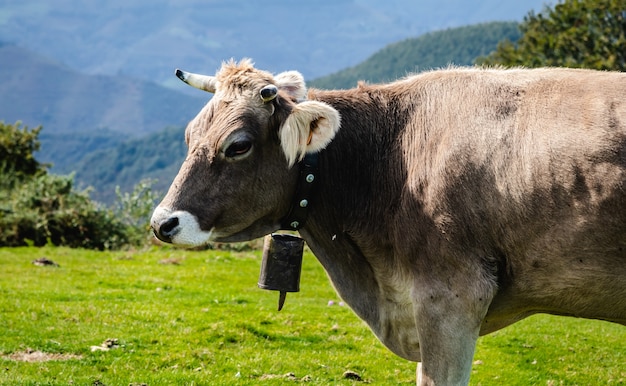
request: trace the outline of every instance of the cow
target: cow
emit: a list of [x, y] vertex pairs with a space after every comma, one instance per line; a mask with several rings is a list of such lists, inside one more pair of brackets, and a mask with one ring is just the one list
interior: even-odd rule
[[211, 242], [235, 242], [254, 239], [281, 229], [297, 230], [324, 268], [339, 295], [393, 353], [417, 363], [417, 383], [424, 386], [468, 384], [477, 339], [536, 313], [542, 313], [604, 320], [626, 325], [626, 74], [577, 69], [506, 69], [453, 67], [412, 75], [387, 84], [360, 84], [352, 90], [307, 90], [303, 77], [297, 70], [274, 74], [256, 69], [250, 59], [224, 62], [214, 77], [177, 70], [177, 76], [188, 84], [215, 95], [185, 129], [188, 154], [165, 197], [152, 214], [151, 225], [160, 241], [193, 247]]

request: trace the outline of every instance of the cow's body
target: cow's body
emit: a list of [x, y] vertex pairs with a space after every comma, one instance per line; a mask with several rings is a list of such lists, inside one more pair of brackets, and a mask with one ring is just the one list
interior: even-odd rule
[[[231, 241], [261, 236], [277, 229], [288, 210], [297, 182], [297, 166], [289, 167], [286, 159], [299, 159], [304, 153], [319, 152], [319, 176], [308, 219], [300, 232], [324, 267], [340, 295], [392, 351], [409, 360], [422, 362], [418, 375], [422, 383], [452, 384], [468, 382], [476, 338], [538, 312], [601, 319], [626, 325], [626, 74], [561, 69], [519, 70], [452, 69], [421, 74], [387, 85], [363, 86], [347, 91], [309, 91], [308, 101], [299, 101], [292, 84], [252, 68], [248, 63], [229, 64], [217, 75], [216, 96], [188, 127], [189, 156], [164, 201], [153, 215], [153, 226], [160, 238], [180, 244], [196, 244], [210, 240]], [[275, 99], [255, 102], [261, 87], [275, 83], [280, 91]], [[300, 135], [296, 151], [282, 134], [298, 128], [313, 136]], [[253, 143], [251, 148], [240, 154], [242, 139]], [[333, 124], [337, 111], [342, 120]], [[307, 116], [299, 108], [311, 110]]]

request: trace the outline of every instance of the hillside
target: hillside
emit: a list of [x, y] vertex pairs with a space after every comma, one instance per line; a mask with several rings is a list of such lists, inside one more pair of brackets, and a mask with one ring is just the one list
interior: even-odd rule
[[75, 165], [75, 179], [81, 187], [93, 186], [96, 190], [90, 195], [96, 200], [109, 203], [115, 200], [115, 187], [119, 185], [122, 191], [131, 191], [134, 185], [143, 179], [150, 179], [154, 181], [153, 190], [165, 193], [185, 158], [187, 148], [184, 141], [184, 127], [170, 127], [153, 134], [119, 143], [109, 149], [95, 151], [87, 155], [80, 162]]
[[392, 80], [405, 76], [409, 73], [444, 67], [451, 65], [472, 65], [477, 57], [485, 55], [496, 49], [498, 42], [504, 39], [515, 41], [519, 39], [520, 33], [517, 22], [494, 22], [467, 26], [428, 33], [415, 38], [404, 40], [387, 46], [356, 66], [345, 69], [333, 74], [313, 80], [308, 84], [313, 87], [327, 89], [340, 88], [347, 89], [355, 86], [358, 81], [362, 80], [371, 83], [378, 83]]
[[[383, 79], [392, 79], [411, 71], [430, 68], [449, 63], [465, 64], [472, 63], [475, 55], [483, 55], [495, 48], [496, 42], [502, 38], [514, 39], [517, 30], [516, 23], [494, 23], [446, 30], [403, 41], [386, 47], [361, 65], [357, 66], [356, 77], [342, 78], [342, 72], [328, 78], [331, 86], [354, 85], [357, 79], [376, 81]], [[172, 181], [185, 157], [184, 131], [182, 127], [170, 128], [148, 136], [127, 141], [104, 151], [94, 152], [76, 165], [76, 179], [80, 184], [93, 186], [97, 189], [94, 197], [100, 200], [109, 202], [115, 198], [115, 186], [119, 185], [126, 191], [143, 178], [154, 178], [159, 179], [154, 189], [164, 193]], [[326, 78], [311, 83], [319, 87]], [[432, 49], [429, 55], [424, 55], [427, 49]], [[448, 54], [446, 47], [453, 51], [452, 55]], [[442, 49], [433, 49], [440, 44]], [[188, 117], [193, 117], [197, 111]]]
[[0, 73], [3, 79], [0, 83], [0, 120], [10, 123], [21, 121], [27, 126], [32, 128], [42, 125], [40, 161], [55, 164], [53, 171], [63, 173], [70, 172], [75, 162], [81, 159], [87, 152], [112, 146], [129, 138], [141, 136], [174, 125], [185, 125], [208, 100], [209, 95], [198, 92], [194, 97], [162, 87], [154, 83], [123, 77], [95, 76], [79, 73], [58, 62], [13, 45], [6, 44], [0, 47]]

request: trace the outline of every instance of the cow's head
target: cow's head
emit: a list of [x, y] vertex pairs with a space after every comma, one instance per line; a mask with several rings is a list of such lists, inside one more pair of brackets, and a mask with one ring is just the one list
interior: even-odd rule
[[225, 63], [215, 76], [198, 75], [177, 70], [176, 75], [188, 84], [214, 94], [213, 98], [189, 124], [186, 130], [187, 157], [163, 200], [153, 213], [151, 224], [156, 236], [163, 241], [181, 245], [196, 246], [212, 241], [230, 242], [247, 240], [263, 236], [280, 228], [281, 219], [288, 213], [297, 182], [298, 168], [296, 164], [308, 153], [320, 152], [332, 139], [339, 127], [339, 114], [335, 109], [324, 103], [306, 100], [306, 89], [302, 74], [292, 71], [273, 76], [266, 72], [255, 69], [249, 60]]

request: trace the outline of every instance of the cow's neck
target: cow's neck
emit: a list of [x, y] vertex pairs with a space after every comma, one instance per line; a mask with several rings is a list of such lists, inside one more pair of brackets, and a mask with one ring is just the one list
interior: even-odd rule
[[[316, 98], [332, 105], [340, 112], [343, 124], [328, 147], [319, 154], [319, 169], [315, 194], [312, 198], [307, 227], [317, 237], [334, 239], [323, 244], [329, 249], [328, 254], [337, 255], [334, 251], [339, 240], [344, 243], [345, 253], [360, 254], [371, 263], [392, 253], [393, 247], [390, 242], [389, 225], [393, 223], [391, 216], [397, 211], [404, 186], [399, 181], [406, 181], [406, 167], [403, 162], [401, 140], [410, 115], [397, 111], [402, 104], [380, 91], [373, 95], [357, 89], [345, 91], [317, 92]], [[393, 114], [396, 118], [391, 122], [388, 117]], [[333, 255], [333, 264], [340, 264]]]
[[[306, 226], [299, 231], [325, 269], [339, 294], [392, 350], [405, 357], [412, 356], [393, 346], [406, 344], [394, 342], [402, 333], [389, 331], [383, 304], [388, 303], [389, 298], [403, 298], [404, 294], [394, 294], [394, 288], [383, 288], [383, 278], [393, 269], [394, 247], [388, 224], [393, 223], [393, 216], [399, 204], [402, 187], [396, 182], [405, 180], [399, 138], [405, 123], [398, 119], [390, 128], [388, 120], [390, 105], [365, 95], [360, 103], [338, 103], [332, 98], [319, 98], [338, 109], [344, 123], [331, 144], [319, 155], [319, 178]], [[412, 316], [401, 317], [412, 319], [406, 323], [413, 324]]]

